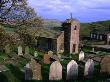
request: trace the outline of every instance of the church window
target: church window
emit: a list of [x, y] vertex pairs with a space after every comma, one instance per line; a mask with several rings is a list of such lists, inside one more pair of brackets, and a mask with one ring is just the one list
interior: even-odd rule
[[74, 30], [78, 29], [77, 28], [77, 26], [75, 26]]

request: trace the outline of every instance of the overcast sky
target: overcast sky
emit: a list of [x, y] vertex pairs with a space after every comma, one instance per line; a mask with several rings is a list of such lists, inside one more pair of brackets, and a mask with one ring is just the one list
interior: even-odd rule
[[64, 20], [70, 17], [70, 13], [72, 13], [74, 18], [76, 18], [82, 22], [89, 22], [94, 21], [109, 20], [110, 18], [110, 0], [28, 0], [29, 5], [33, 8], [34, 8], [38, 15], [44, 18], [51, 19], [55, 19]]

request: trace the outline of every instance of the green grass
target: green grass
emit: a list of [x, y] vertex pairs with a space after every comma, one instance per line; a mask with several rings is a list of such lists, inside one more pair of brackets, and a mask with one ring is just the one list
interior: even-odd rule
[[4, 60], [8, 58], [8, 55], [4, 54], [5, 53], [0, 52], [0, 64], [2, 64]]

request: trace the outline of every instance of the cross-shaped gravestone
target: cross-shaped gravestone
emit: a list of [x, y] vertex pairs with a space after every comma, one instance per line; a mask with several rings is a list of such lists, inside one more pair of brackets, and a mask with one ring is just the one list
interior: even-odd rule
[[68, 80], [72, 80], [77, 79], [78, 75], [78, 63], [77, 65], [76, 61], [72, 60], [68, 63], [67, 68], [67, 75], [66, 79]]
[[86, 63], [85, 64], [84, 76], [87, 78], [92, 78], [93, 77], [94, 67], [94, 61], [92, 59], [88, 59]]
[[62, 64], [61, 66], [60, 62], [56, 61], [52, 63], [50, 67], [49, 78], [49, 80], [62, 80]]

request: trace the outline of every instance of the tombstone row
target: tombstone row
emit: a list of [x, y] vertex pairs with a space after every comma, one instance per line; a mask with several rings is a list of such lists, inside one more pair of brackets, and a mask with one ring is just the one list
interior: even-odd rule
[[[30, 63], [26, 65], [25, 70], [25, 80], [31, 80], [32, 79], [37, 80], [41, 80], [42, 79], [41, 72], [41, 65], [37, 63], [36, 62], [36, 61], [32, 59]], [[56, 61], [54, 62], [50, 65], [49, 77], [49, 80], [62, 80], [62, 66], [59, 61]], [[67, 68], [67, 74], [66, 79], [69, 80], [73, 80], [78, 78], [78, 65], [76, 61], [72, 60], [68, 63]], [[85, 65], [84, 76], [88, 76], [91, 77], [93, 73], [94, 69], [94, 63], [92, 59], [89, 59], [86, 63]]]
[[[32, 59], [31, 58], [31, 62], [30, 63], [26, 65], [25, 70], [25, 80], [31, 80], [33, 79], [38, 80], [42, 80], [41, 71], [41, 66], [38, 62], [37, 64], [36, 61]], [[50, 66], [49, 75], [49, 80], [62, 80], [62, 66], [59, 61], [57, 61], [53, 62]], [[78, 78], [78, 65], [76, 61], [72, 60], [67, 64], [67, 71], [66, 80], [73, 80]], [[94, 69], [94, 61], [92, 59], [88, 59], [86, 63], [85, 62], [84, 72], [84, 76], [87, 78], [91, 78], [93, 77]], [[100, 72], [103, 73], [108, 73], [110, 76], [110, 62], [109, 64], [110, 60], [110, 56], [105, 56], [102, 60], [100, 64], [101, 66]]]
[[[23, 49], [22, 46], [18, 46], [18, 54], [19, 56], [23, 55]], [[27, 45], [25, 48], [25, 53], [24, 54], [27, 55], [29, 54], [29, 47]], [[38, 52], [36, 50], [34, 53], [34, 57], [38, 57]]]

